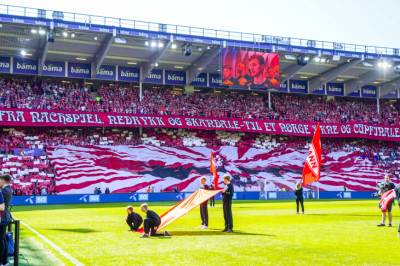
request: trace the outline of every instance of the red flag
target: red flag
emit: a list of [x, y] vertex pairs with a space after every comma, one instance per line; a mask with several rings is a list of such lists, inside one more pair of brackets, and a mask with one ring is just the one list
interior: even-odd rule
[[322, 151], [320, 137], [320, 128], [319, 123], [316, 128], [308, 154], [303, 170], [302, 181], [304, 186], [316, 181], [319, 181], [320, 177], [320, 171], [322, 163]]
[[395, 196], [395, 190], [393, 189], [391, 190], [390, 190], [381, 195], [381, 199], [379, 205], [379, 206], [383, 212], [386, 212], [387, 210], [388, 205], [394, 200]]
[[218, 182], [219, 179], [217, 169], [216, 163], [214, 158], [214, 154], [215, 153], [211, 152], [210, 163], [210, 170], [213, 175], [214, 179], [213, 180], [214, 188], [215, 190], [219, 189]]

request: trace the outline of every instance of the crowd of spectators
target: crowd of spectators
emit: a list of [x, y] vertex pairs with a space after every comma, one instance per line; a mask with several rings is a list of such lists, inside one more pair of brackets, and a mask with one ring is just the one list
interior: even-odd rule
[[361, 99], [338, 97], [328, 99], [322, 96], [318, 96], [285, 94], [279, 94], [272, 98], [274, 114], [274, 119], [281, 120], [317, 121], [322, 122], [365, 122], [374, 124], [399, 125], [400, 106], [398, 101], [380, 100], [380, 112], [378, 113], [377, 103], [376, 99]]
[[[380, 100], [380, 112], [378, 112], [376, 99], [363, 99], [275, 93], [271, 93], [271, 99], [265, 94], [212, 91], [204, 92], [185, 93], [181, 90], [161, 87], [147, 87], [140, 98], [138, 86], [131, 86], [115, 83], [93, 87], [85, 86], [79, 83], [2, 78], [0, 82], [0, 107], [55, 110], [148, 114], [263, 119], [336, 122], [348, 122], [352, 121], [396, 125], [400, 124], [399, 101], [387, 100]], [[244, 150], [250, 147], [262, 149], [271, 149], [281, 145], [288, 145], [295, 149], [303, 149], [307, 144], [306, 139], [281, 137], [233, 132], [194, 131], [163, 129], [140, 129], [82, 128], [77, 129], [63, 128], [44, 129], [38, 128], [5, 128], [0, 129], [0, 165], [1, 173], [12, 174], [16, 194], [31, 195], [56, 194], [56, 175], [47, 157], [46, 149], [59, 145], [128, 145], [149, 144], [157, 146], [185, 147], [205, 146], [215, 148], [223, 145], [235, 146]], [[399, 145], [395, 143], [360, 140], [324, 140], [324, 152], [337, 151], [357, 152], [361, 158], [373, 160], [394, 175], [398, 174], [397, 164], [391, 162], [400, 159]]]
[[271, 93], [270, 106], [267, 94], [259, 94], [248, 92], [205, 92], [186, 93], [182, 91], [161, 87], [144, 89], [142, 99], [140, 99], [138, 87], [115, 83], [93, 87], [84, 86], [79, 83], [40, 81], [32, 81], [13, 79], [0, 79], [0, 107], [38, 109], [80, 111], [148, 114], [221, 117], [281, 120], [338, 122], [348, 122], [352, 121], [391, 125], [400, 125], [400, 101], [380, 100], [380, 112], [377, 111], [377, 103], [375, 99], [363, 99], [309, 95], [275, 93]]

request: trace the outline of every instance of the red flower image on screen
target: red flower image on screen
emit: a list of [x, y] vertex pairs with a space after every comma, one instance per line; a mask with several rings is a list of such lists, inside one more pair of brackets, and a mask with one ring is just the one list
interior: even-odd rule
[[222, 63], [222, 80], [223, 84], [232, 87], [242, 87], [263, 88], [279, 88], [280, 84], [279, 54], [273, 53], [268, 53], [256, 51], [249, 51], [236, 48], [223, 48]]

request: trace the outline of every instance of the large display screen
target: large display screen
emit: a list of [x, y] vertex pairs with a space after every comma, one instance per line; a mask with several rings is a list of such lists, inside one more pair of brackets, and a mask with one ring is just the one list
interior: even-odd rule
[[269, 53], [257, 51], [244, 50], [237, 48], [226, 48], [222, 50], [222, 80], [223, 84], [232, 87], [247, 87], [262, 89], [274, 88], [278, 89], [280, 85], [279, 55], [275, 53]]

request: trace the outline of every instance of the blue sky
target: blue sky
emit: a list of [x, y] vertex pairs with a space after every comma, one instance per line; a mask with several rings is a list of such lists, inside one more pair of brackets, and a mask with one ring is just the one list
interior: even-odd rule
[[107, 16], [135, 19], [140, 20], [227, 30], [302, 38], [400, 48], [400, 35], [398, 31], [400, 24], [400, 0], [336, 0], [332, 1], [316, 0], [248, 0], [244, 1], [230, 0], [186, 0], [149, 0], [145, 1], [121, 0], [102, 1], [85, 0], [1, 0], [2, 4], [16, 5]]

